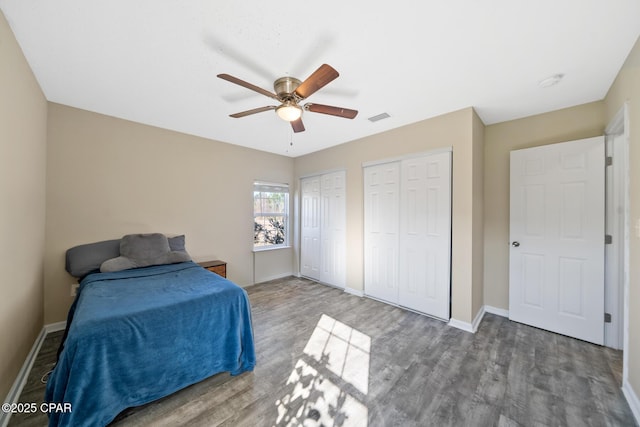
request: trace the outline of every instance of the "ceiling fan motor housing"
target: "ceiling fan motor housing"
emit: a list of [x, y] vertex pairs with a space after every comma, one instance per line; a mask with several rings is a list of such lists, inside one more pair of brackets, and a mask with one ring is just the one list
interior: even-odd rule
[[301, 85], [301, 81], [295, 78], [291, 77], [283, 77], [278, 79], [274, 83], [274, 90], [277, 96], [282, 100], [291, 99], [294, 91]]

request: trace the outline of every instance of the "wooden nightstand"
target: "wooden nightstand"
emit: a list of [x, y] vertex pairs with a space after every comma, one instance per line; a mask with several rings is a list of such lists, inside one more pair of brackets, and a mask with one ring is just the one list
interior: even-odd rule
[[226, 262], [219, 260], [214, 260], [212, 261], [208, 261], [197, 263], [201, 266], [208, 270], [221, 276], [226, 278]]

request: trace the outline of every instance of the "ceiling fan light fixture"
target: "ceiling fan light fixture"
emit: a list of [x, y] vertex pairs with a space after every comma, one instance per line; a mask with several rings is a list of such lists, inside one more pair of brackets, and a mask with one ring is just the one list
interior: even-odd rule
[[296, 121], [301, 117], [302, 113], [302, 108], [298, 105], [291, 101], [287, 101], [276, 108], [276, 112], [279, 117], [284, 120], [288, 122]]

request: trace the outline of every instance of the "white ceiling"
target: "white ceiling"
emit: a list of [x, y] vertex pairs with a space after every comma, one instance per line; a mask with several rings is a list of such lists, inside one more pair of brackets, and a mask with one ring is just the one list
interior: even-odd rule
[[[49, 101], [168, 129], [294, 157], [473, 105], [486, 125], [603, 99], [640, 33], [640, 0], [500, 0], [346, 1], [326, 0], [321, 2], [245, 0], [99, 0], [0, 0], [0, 5]], [[342, 75], [307, 99], [312, 102], [357, 109], [360, 115], [351, 120], [307, 112], [303, 116], [306, 132], [293, 134], [289, 125], [270, 111], [239, 119], [229, 118], [229, 114], [275, 103], [271, 99], [215, 77], [225, 72], [271, 91], [274, 79], [289, 75], [303, 80], [324, 62], [330, 64]], [[559, 72], [566, 76], [560, 84], [540, 89], [537, 82]], [[386, 111], [392, 117], [372, 124], [367, 118]]]

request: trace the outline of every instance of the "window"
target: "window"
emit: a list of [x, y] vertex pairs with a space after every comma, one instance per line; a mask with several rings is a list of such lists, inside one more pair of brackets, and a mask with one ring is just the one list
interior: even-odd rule
[[254, 249], [265, 249], [275, 247], [288, 246], [289, 189], [287, 184], [275, 184], [259, 182], [254, 182]]

